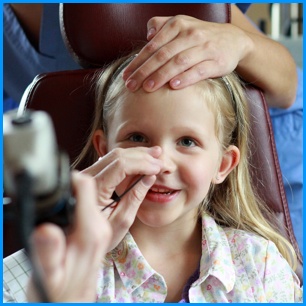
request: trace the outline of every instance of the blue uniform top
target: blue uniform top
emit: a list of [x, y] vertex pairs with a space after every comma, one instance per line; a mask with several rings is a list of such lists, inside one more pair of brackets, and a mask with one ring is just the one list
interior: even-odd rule
[[3, 74], [4, 88], [4, 94], [5, 98], [9, 97], [16, 102], [19, 103], [22, 95], [26, 87], [31, 83], [35, 76], [41, 73], [63, 70], [78, 69], [80, 67], [73, 59], [66, 48], [62, 39], [59, 24], [59, 4], [44, 4], [38, 51], [33, 47], [26, 36], [9, 4], [3, 4], [3, 27], [4, 31], [3, 40], [4, 62]]

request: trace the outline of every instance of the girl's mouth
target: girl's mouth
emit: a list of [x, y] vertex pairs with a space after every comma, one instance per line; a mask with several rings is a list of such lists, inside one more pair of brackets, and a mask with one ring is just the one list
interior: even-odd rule
[[162, 186], [153, 186], [148, 192], [146, 196], [146, 200], [157, 203], [166, 203], [171, 201], [178, 195], [179, 191], [180, 190], [176, 190], [172, 189]]
[[171, 189], [163, 188], [154, 187], [149, 190], [151, 192], [165, 194], [170, 194], [175, 191]]

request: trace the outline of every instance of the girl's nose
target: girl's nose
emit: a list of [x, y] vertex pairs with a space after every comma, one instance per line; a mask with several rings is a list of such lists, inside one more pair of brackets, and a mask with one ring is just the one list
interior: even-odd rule
[[163, 148], [162, 153], [159, 158], [160, 159], [163, 161], [163, 166], [160, 173], [163, 174], [168, 174], [172, 173], [176, 170], [177, 166], [172, 156], [164, 150]]

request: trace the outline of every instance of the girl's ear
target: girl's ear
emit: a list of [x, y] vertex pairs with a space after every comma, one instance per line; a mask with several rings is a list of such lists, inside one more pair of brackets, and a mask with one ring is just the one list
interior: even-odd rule
[[231, 171], [238, 165], [240, 158], [240, 152], [239, 150], [236, 146], [232, 145], [228, 147], [228, 148], [224, 153], [222, 158], [221, 163], [215, 178], [213, 178], [212, 183], [217, 184], [219, 184], [223, 182]]
[[107, 151], [107, 145], [106, 138], [104, 132], [100, 129], [99, 129], [94, 132], [94, 134], [92, 140], [94, 147], [99, 157], [106, 155]]

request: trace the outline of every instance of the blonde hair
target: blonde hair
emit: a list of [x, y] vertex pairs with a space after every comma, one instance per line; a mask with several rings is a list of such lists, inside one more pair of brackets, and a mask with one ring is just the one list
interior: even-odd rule
[[[283, 256], [294, 270], [296, 266], [296, 255], [293, 247], [278, 231], [273, 223], [277, 224], [272, 213], [255, 192], [252, 187], [248, 161], [250, 152], [249, 147], [249, 111], [244, 88], [241, 81], [234, 72], [224, 77], [199, 81], [195, 86], [215, 115], [215, 132], [223, 150], [227, 149], [230, 144], [238, 147], [240, 151], [240, 160], [238, 166], [231, 172], [223, 183], [216, 185], [212, 184], [208, 194], [199, 207], [200, 215], [204, 212], [212, 216], [219, 225], [252, 232], [274, 242]], [[85, 159], [89, 159], [93, 163], [97, 160], [98, 156], [92, 144], [92, 138], [95, 131], [101, 128], [107, 136], [109, 122], [114, 115], [117, 107], [128, 92], [121, 77], [117, 76], [123, 71], [125, 65], [130, 57], [128, 56], [118, 60], [109, 66], [97, 76], [96, 85], [96, 97], [95, 116], [87, 144], [74, 164], [76, 166]], [[267, 217], [271, 224], [267, 221]]]

